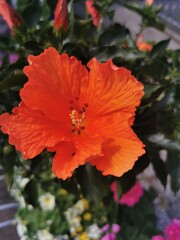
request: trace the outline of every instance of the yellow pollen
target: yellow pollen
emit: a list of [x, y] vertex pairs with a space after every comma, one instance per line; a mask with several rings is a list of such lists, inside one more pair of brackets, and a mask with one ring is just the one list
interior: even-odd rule
[[83, 111], [84, 112], [79, 112], [75, 110], [72, 110], [70, 114], [69, 115], [71, 119], [72, 125], [76, 126], [77, 130], [78, 129], [80, 128], [82, 123], [85, 119], [85, 112]]

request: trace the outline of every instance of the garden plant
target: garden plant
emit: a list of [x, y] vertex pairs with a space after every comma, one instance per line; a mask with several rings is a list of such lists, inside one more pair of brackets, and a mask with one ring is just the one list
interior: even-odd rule
[[[180, 240], [180, 65], [180, 51], [168, 49], [170, 39], [157, 42], [145, 40], [143, 34], [144, 29], [151, 27], [164, 31], [165, 26], [158, 14], [161, 10], [161, 6], [154, 6], [152, 1], [141, 1], [137, 4], [129, 1], [101, 0], [24, 0], [10, 1], [0, 0], [0, 14], [8, 29], [0, 38], [0, 130], [0, 162], [4, 169], [6, 183], [10, 192], [19, 204], [15, 217], [15, 222], [20, 239], [27, 240], [53, 240], [57, 239], [94, 240]], [[141, 15], [142, 19], [139, 31], [135, 37], [127, 27], [114, 21], [114, 13], [121, 4]]]

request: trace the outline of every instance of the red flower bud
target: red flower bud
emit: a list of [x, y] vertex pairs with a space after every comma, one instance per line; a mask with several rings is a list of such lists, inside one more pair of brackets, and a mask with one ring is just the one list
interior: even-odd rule
[[57, 31], [60, 27], [62, 27], [64, 31], [67, 31], [69, 23], [68, 13], [67, 4], [66, 0], [58, 0], [58, 2], [55, 9], [54, 16], [54, 26]]
[[154, 2], [154, 0], [146, 0], [145, 4], [146, 2], [146, 5], [150, 5], [149, 6], [153, 4]]
[[93, 6], [94, 2], [94, 0], [86, 0], [86, 3], [85, 1], [87, 12], [92, 16], [93, 20], [93, 25], [97, 27], [99, 26], [101, 17], [100, 12]]
[[0, 14], [5, 21], [11, 30], [14, 27], [16, 27], [20, 25], [21, 25], [22, 21], [21, 17], [18, 15], [17, 11], [10, 6], [6, 1], [7, 0], [0, 0]]

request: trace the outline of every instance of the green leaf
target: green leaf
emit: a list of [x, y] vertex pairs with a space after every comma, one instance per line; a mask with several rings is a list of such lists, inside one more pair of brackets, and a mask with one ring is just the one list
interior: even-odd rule
[[142, 5], [134, 3], [126, 3], [125, 6], [130, 9], [136, 12], [142, 16], [142, 19], [144, 27], [153, 27], [157, 28], [161, 30], [164, 30], [164, 25], [160, 19], [157, 14], [160, 10], [159, 8], [155, 9], [155, 10], [151, 7], [145, 7], [147, 8], [142, 7]]
[[108, 46], [112, 46], [119, 45], [126, 40], [127, 36], [129, 33], [128, 29], [127, 29], [123, 26], [117, 23], [108, 28], [100, 35], [99, 40], [99, 44], [101, 47]]
[[163, 93], [165, 89], [164, 87], [160, 87], [157, 85], [145, 85], [145, 95], [142, 102], [143, 102], [143, 106], [144, 105], [151, 103], [155, 100]]
[[25, 50], [29, 52], [37, 55], [41, 53], [42, 51], [43, 53], [43, 49], [39, 46], [41, 46], [41, 44], [35, 41], [29, 41], [24, 43], [24, 48], [27, 49]]
[[50, 16], [50, 9], [48, 5], [47, 4], [46, 0], [43, 0], [42, 3], [42, 17], [43, 15], [44, 19], [48, 19]]
[[52, 13], [53, 13], [57, 4], [58, 0], [46, 0], [49, 7]]
[[9, 89], [13, 87], [20, 86], [26, 83], [27, 79], [27, 78], [23, 73], [23, 72], [19, 70], [16, 70], [10, 74], [10, 76], [5, 79], [1, 81], [0, 82], [0, 91], [8, 90]]
[[[27, 2], [25, 3], [27, 4], [22, 4], [23, 7], [19, 7], [22, 9], [21, 16], [22, 14], [23, 19], [26, 23], [27, 24], [30, 26], [32, 26], [37, 23], [37, 22], [41, 16], [41, 7], [40, 0], [32, 0]], [[18, 5], [20, 6], [20, 4]]]
[[150, 162], [150, 160], [147, 153], [146, 153], [140, 157], [135, 163], [134, 168], [133, 166], [133, 170], [136, 175], [140, 173], [146, 168], [147, 168]]
[[34, 206], [37, 204], [38, 200], [38, 183], [37, 179], [32, 179], [32, 180], [28, 182], [25, 188], [25, 195], [24, 193], [27, 202], [29, 203], [27, 204], [30, 204]]
[[148, 157], [153, 165], [155, 171], [159, 180], [160, 180], [164, 187], [165, 185], [166, 187], [167, 179], [167, 172], [166, 165], [162, 160], [160, 157], [159, 150], [163, 149], [157, 146], [157, 145], [150, 142], [146, 141], [146, 152], [148, 155]]
[[[107, 188], [105, 182], [104, 183], [105, 179], [100, 172], [95, 169], [96, 168], [92, 166], [89, 164], [84, 165], [86, 166], [79, 167], [76, 171], [76, 178], [79, 183], [81, 187], [82, 193], [84, 196], [84, 197], [93, 201], [98, 205], [99, 201], [101, 201], [104, 195]], [[107, 177], [106, 180], [107, 182]]]
[[154, 46], [151, 52], [150, 53], [150, 58], [152, 59], [156, 58], [159, 54], [164, 53], [164, 52], [166, 49], [170, 41], [170, 39], [165, 40], [161, 41], [154, 45]]
[[12, 185], [13, 181], [13, 173], [14, 167], [16, 160], [17, 155], [16, 154], [16, 150], [14, 149], [15, 148], [9, 145], [5, 145], [7, 146], [4, 146], [2, 150], [3, 154], [2, 158], [1, 161], [2, 159], [2, 164], [4, 168], [5, 178], [5, 180], [9, 188]]
[[121, 186], [123, 193], [129, 191], [134, 185], [136, 181], [135, 175], [133, 171], [131, 170], [129, 171], [124, 174], [123, 175], [119, 180], [120, 180]]
[[151, 143], [152, 142], [161, 147], [172, 150], [180, 151], [180, 145], [174, 141], [165, 137], [163, 134], [156, 134], [149, 136], [148, 139]]
[[180, 151], [170, 151], [168, 152], [167, 167], [168, 172], [171, 176], [171, 184], [172, 188], [175, 192], [179, 190], [180, 188]]

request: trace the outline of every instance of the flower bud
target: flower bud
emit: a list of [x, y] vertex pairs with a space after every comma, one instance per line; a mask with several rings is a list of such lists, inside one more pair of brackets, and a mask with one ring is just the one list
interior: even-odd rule
[[0, 0], [0, 14], [5, 21], [11, 30], [12, 29], [14, 28], [12, 27], [17, 27], [21, 25], [22, 21], [21, 17], [18, 14], [16, 10], [9, 5], [6, 1], [7, 0]]
[[67, 4], [66, 0], [58, 0], [55, 10], [54, 15], [54, 26], [56, 30], [59, 30], [60, 27], [62, 27], [64, 31], [67, 31], [69, 23], [68, 13]]

